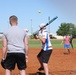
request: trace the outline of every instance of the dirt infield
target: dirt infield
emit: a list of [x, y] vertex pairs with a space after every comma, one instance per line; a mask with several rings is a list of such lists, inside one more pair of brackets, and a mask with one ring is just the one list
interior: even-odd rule
[[[49, 63], [49, 71], [50, 75], [76, 75], [76, 49], [72, 50], [71, 48], [71, 53], [69, 54], [63, 54], [63, 49], [53, 49], [53, 52], [51, 56], [48, 65]], [[38, 69], [40, 66], [39, 61], [38, 63], [37, 57], [36, 57], [38, 53], [40, 50], [41, 49], [36, 48], [38, 49], [34, 48], [35, 49], [32, 48], [30, 49], [29, 50], [29, 59], [27, 65], [26, 71], [27, 75], [37, 75], [38, 72], [40, 75], [44, 75], [44, 71], [38, 71]], [[12, 75], [19, 75], [19, 72], [16, 66], [15, 70], [12, 71]], [[1, 66], [0, 64], [0, 75], [4, 75], [4, 70]], [[1, 52], [2, 50], [0, 48], [0, 60], [2, 55], [1, 54]]]

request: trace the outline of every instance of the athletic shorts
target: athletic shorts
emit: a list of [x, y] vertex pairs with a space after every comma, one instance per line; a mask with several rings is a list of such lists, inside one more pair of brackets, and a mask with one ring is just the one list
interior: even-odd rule
[[70, 44], [64, 44], [64, 48], [70, 48]]
[[50, 56], [52, 52], [52, 50], [46, 50], [48, 51], [41, 50], [37, 56], [40, 60], [42, 63], [48, 63]]
[[5, 60], [5, 69], [14, 70], [15, 68], [16, 63], [18, 68], [20, 70], [25, 70], [26, 66], [26, 63], [25, 54], [21, 53], [7, 53], [7, 56]]

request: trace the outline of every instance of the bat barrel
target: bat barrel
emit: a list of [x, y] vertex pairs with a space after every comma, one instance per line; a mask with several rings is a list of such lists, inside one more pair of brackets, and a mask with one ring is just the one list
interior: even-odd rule
[[58, 18], [57, 16], [55, 17], [46, 24], [48, 25]]
[[[51, 23], [58, 18], [57, 16], [52, 19], [47, 23], [46, 24], [46, 25], [39, 29], [37, 32], [41, 30], [43, 28], [47, 26]], [[35, 31], [35, 33], [36, 33], [36, 32]]]

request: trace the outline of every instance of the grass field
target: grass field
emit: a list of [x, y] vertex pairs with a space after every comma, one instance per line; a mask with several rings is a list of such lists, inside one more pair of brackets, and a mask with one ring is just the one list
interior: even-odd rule
[[[41, 46], [41, 42], [39, 40], [35, 40], [31, 39], [33, 40], [29, 40], [29, 47], [32, 48], [40, 48]], [[62, 40], [52, 39], [51, 40], [51, 41], [53, 48], [63, 48], [63, 44], [61, 45]], [[73, 42], [74, 48], [76, 48], [76, 39], [74, 39]]]
[[[38, 40], [33, 39], [29, 39], [29, 48], [41, 48], [41, 42]], [[53, 48], [63, 48], [63, 44], [61, 45], [62, 40], [52, 39], [51, 40], [51, 41]], [[74, 48], [76, 48], [76, 39], [74, 39], [73, 42]], [[2, 41], [0, 41], [0, 49], [2, 46]]]

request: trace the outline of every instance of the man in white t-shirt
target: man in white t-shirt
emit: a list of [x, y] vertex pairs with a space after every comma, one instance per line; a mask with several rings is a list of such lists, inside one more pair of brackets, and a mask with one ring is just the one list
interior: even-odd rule
[[37, 70], [44, 70], [45, 71], [45, 75], [49, 75], [48, 68], [48, 63], [50, 56], [52, 52], [52, 45], [51, 44], [49, 35], [47, 31], [46, 32], [46, 27], [43, 28], [44, 25], [46, 25], [42, 23], [40, 26], [41, 31], [40, 35], [35, 35], [35, 39], [40, 39], [42, 45], [42, 49], [41, 50], [37, 56], [38, 59], [41, 65], [41, 67]]

